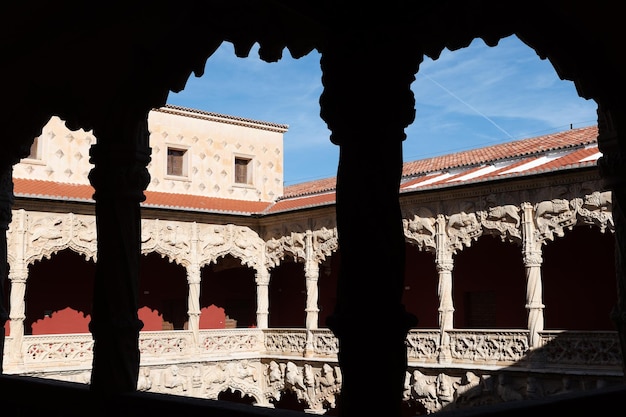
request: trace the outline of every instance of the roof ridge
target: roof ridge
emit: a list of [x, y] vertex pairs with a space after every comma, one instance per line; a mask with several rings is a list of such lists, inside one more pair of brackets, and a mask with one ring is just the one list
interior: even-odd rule
[[[556, 132], [545, 135], [521, 139], [485, 146], [467, 150], [404, 162], [403, 167], [402, 178], [404, 179], [421, 174], [455, 168], [475, 166], [489, 162], [499, 161], [548, 152], [560, 149], [574, 148], [597, 142], [597, 125], [588, 126]], [[286, 199], [323, 193], [332, 191], [336, 189], [336, 177], [328, 177], [292, 185], [286, 188], [284, 194], [277, 201]], [[490, 153], [480, 158], [465, 158], [467, 161], [456, 163], [446, 163], [446, 161], [473, 156], [473, 154]], [[537, 146], [532, 144], [554, 141], [561, 139], [563, 143], [556, 143], [547, 147]], [[506, 149], [523, 145], [530, 145], [528, 150], [513, 150], [507, 153]], [[431, 169], [424, 169], [417, 167], [411, 170], [411, 166], [421, 164]], [[593, 137], [587, 136], [587, 132], [596, 132]], [[319, 182], [320, 186], [316, 187]], [[290, 188], [294, 190], [290, 192]]]
[[237, 122], [241, 122], [266, 126], [282, 130], [287, 130], [290, 126], [287, 124], [283, 124], [236, 116], [207, 111], [175, 105], [167, 104], [158, 108], [154, 108], [153, 111], [157, 111], [165, 113], [176, 113], [181, 115], [194, 117], [203, 116], [210, 118], [215, 118], [228, 120]]

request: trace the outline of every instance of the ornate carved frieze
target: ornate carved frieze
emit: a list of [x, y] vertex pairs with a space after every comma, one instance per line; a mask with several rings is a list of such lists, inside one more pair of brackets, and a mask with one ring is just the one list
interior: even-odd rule
[[446, 228], [450, 250], [454, 253], [462, 249], [464, 246], [467, 247], [471, 246], [472, 241], [477, 240], [482, 234], [482, 226], [478, 216], [473, 212], [468, 213], [464, 211], [460, 211], [446, 216], [447, 223]]
[[239, 259], [243, 265], [246, 265], [254, 269], [258, 269], [264, 258], [265, 245], [263, 241], [256, 232], [245, 226], [237, 226], [233, 224], [223, 225], [215, 225], [199, 224], [198, 229], [199, 264], [202, 265], [217, 261], [220, 258], [227, 255], [231, 255]]
[[233, 329], [231, 330], [218, 330], [204, 331], [200, 332], [200, 350], [204, 353], [230, 353], [257, 352], [263, 348], [263, 333], [261, 330], [241, 329]]
[[410, 331], [407, 335], [407, 354], [409, 361], [414, 360], [433, 362], [435, 362], [439, 354], [440, 348], [441, 332], [437, 330], [429, 331]]
[[93, 341], [91, 335], [59, 335], [52, 338], [48, 336], [30, 337], [24, 342], [23, 348], [25, 352], [24, 359], [25, 364], [44, 363], [49, 366], [54, 364], [63, 363], [71, 363], [75, 366], [86, 363], [90, 364], [93, 358]]
[[612, 191], [595, 191], [590, 194], [588, 194], [581, 198], [574, 199], [573, 204], [577, 211], [579, 223], [598, 226], [601, 232], [610, 231], [614, 231], [614, 226], [612, 212]]
[[279, 354], [303, 354], [307, 343], [307, 335], [305, 330], [296, 331], [290, 330], [269, 329], [264, 332], [265, 340], [265, 348], [268, 353]]
[[488, 207], [486, 211], [480, 211], [477, 213], [485, 233], [500, 236], [503, 241], [507, 240], [520, 243], [522, 240], [521, 229], [520, 227], [521, 223], [520, 208], [512, 204], [505, 204], [496, 206]]
[[435, 217], [429, 209], [425, 208], [420, 208], [412, 217], [403, 219], [403, 223], [405, 236], [408, 242], [417, 245], [420, 250], [434, 252], [436, 249], [436, 221]]
[[619, 341], [613, 333], [599, 332], [541, 332], [541, 344], [542, 356], [546, 359], [546, 364], [554, 366], [574, 365], [579, 366], [590, 365], [599, 366], [620, 366], [622, 359]]
[[182, 265], [186, 266], [190, 264], [190, 259], [191, 223], [178, 222], [146, 219], [142, 219], [141, 230], [142, 253], [145, 254], [155, 252], [160, 254], [170, 260]]
[[455, 330], [449, 332], [451, 353], [454, 360], [470, 361], [476, 363], [480, 362], [497, 363], [517, 363], [524, 359], [529, 350], [529, 338], [528, 331], [478, 331], [474, 332], [470, 331]]
[[323, 414], [327, 409], [336, 407], [336, 398], [341, 390], [342, 376], [339, 366], [325, 363], [321, 367], [317, 364], [306, 363], [300, 366], [291, 361], [285, 362], [279, 362], [272, 360], [266, 366], [265, 375], [267, 388], [265, 394], [268, 401], [279, 401], [283, 393], [287, 391], [293, 392], [298, 400], [307, 404], [309, 413]]
[[314, 354], [322, 356], [329, 355], [327, 356], [337, 355], [339, 349], [338, 340], [334, 334], [330, 330], [324, 329], [319, 330], [312, 330], [311, 334], [313, 338]]
[[312, 243], [313, 245], [314, 258], [319, 264], [334, 252], [338, 249], [338, 237], [336, 228], [329, 228], [323, 227], [320, 229], [312, 231], [313, 235]]
[[[84, 255], [86, 259], [96, 259], [97, 248], [95, 219], [93, 216], [79, 215], [71, 213], [63, 213], [27, 212], [24, 261], [28, 264], [44, 258], [49, 258], [56, 252], [69, 248], [78, 253]], [[12, 246], [9, 250], [16, 250]]]
[[266, 264], [267, 268], [272, 268], [279, 265], [286, 255], [293, 257], [295, 261], [303, 262], [307, 262], [307, 250], [306, 245], [307, 233], [312, 233], [312, 261], [320, 263], [338, 249], [338, 241], [336, 228], [330, 228], [323, 227], [309, 232], [290, 232], [283, 236], [278, 237], [274, 236], [265, 243], [266, 253]]
[[150, 357], [155, 358], [160, 358], [166, 356], [181, 356], [191, 354], [193, 350], [193, 342], [191, 333], [173, 332], [143, 332], [139, 340], [139, 350], [142, 357], [146, 358]]
[[566, 228], [572, 228], [576, 223], [576, 216], [575, 207], [571, 205], [569, 200], [561, 198], [557, 198], [546, 201], [542, 201], [534, 205], [535, 221], [539, 240], [554, 240], [555, 236], [562, 237]]

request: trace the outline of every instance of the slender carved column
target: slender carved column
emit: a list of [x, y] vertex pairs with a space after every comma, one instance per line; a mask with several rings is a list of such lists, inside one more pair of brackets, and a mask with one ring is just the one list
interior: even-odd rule
[[523, 257], [525, 269], [527, 286], [526, 295], [526, 308], [528, 311], [528, 327], [530, 334], [530, 339], [529, 344], [532, 349], [540, 346], [540, 337], [539, 333], [544, 330], [544, 307], [542, 295], [542, 283], [541, 270], [542, 260], [541, 241], [536, 238], [536, 229], [533, 217], [534, 211], [533, 206], [529, 203], [522, 203], [522, 224], [523, 240], [524, 244], [523, 249]]
[[25, 250], [26, 214], [24, 210], [19, 210], [13, 218], [11, 230], [13, 243], [9, 250], [13, 252], [13, 261], [10, 266], [9, 277], [11, 285], [10, 290], [10, 331], [12, 342], [7, 359], [11, 365], [16, 365], [21, 364], [23, 360], [22, 353], [22, 346], [24, 334], [25, 306], [25, 300], [26, 284], [28, 276], [28, 270], [25, 259]]
[[[618, 331], [621, 345], [623, 369], [626, 379], [626, 109], [622, 107], [608, 108], [599, 105], [598, 114], [598, 125], [599, 129], [598, 146], [603, 155], [598, 162], [605, 188], [612, 191], [612, 213], [615, 226], [615, 262], [617, 285], [617, 302], [612, 313], [612, 317]], [[623, 106], [622, 97], [619, 97], [619, 103]]]
[[319, 311], [318, 304], [318, 291], [319, 265], [316, 259], [314, 252], [312, 240], [312, 232], [309, 230], [306, 235], [306, 255], [305, 268], [306, 290], [306, 328], [310, 330], [318, 329], [318, 315]]
[[261, 262], [257, 270], [256, 274], [257, 296], [257, 327], [261, 329], [268, 329], [269, 299], [269, 273], [263, 262]]
[[305, 266], [306, 294], [306, 318], [307, 340], [304, 356], [309, 357], [314, 355], [313, 336], [311, 330], [318, 329], [318, 315], [319, 311], [318, 304], [318, 290], [319, 266], [314, 252], [313, 243], [313, 232], [307, 229], [305, 244], [305, 251], [306, 255]]
[[0, 374], [3, 374], [3, 365], [5, 334], [5, 326], [8, 316], [6, 304], [5, 285], [8, 276], [7, 245], [7, 231], [12, 220], [12, 207], [14, 200], [12, 174], [12, 164], [3, 164], [0, 168], [0, 230], [2, 234], [0, 237], [0, 330], [1, 334], [0, 341]]
[[192, 225], [192, 233], [190, 245], [190, 249], [192, 260], [187, 269], [187, 279], [189, 288], [188, 293], [188, 328], [192, 333], [194, 348], [199, 348], [199, 332], [200, 304], [200, 296], [201, 274], [198, 258], [198, 228], [195, 222]]
[[[404, 128], [414, 119], [414, 99], [410, 87], [417, 69], [418, 57], [411, 57], [403, 45], [397, 44], [390, 28], [388, 43], [377, 44], [361, 31], [348, 32], [355, 37], [336, 38], [323, 52], [321, 60], [324, 89], [321, 99], [321, 114], [332, 132], [331, 141], [340, 146], [336, 194], [336, 212], [339, 246], [341, 250], [336, 307], [327, 323], [339, 341], [338, 359], [342, 372], [342, 389], [338, 412], [344, 416], [373, 415], [400, 416], [407, 364], [406, 334], [416, 319], [407, 313], [401, 301], [403, 291], [405, 243], [399, 199], [399, 186], [402, 169], [402, 142], [405, 138]], [[363, 349], [372, 326], [376, 326], [377, 334], [375, 371], [361, 360]], [[372, 379], [376, 380], [376, 395], [370, 397]]]
[[453, 329], [453, 321], [454, 309], [452, 295], [452, 278], [453, 262], [452, 253], [447, 243], [447, 236], [445, 231], [446, 221], [444, 215], [438, 215], [436, 221], [436, 257], [435, 261], [439, 279], [438, 286], [439, 307], [438, 322], [441, 333], [439, 359], [439, 363], [449, 363], [451, 359], [450, 338], [447, 330]]
[[118, 114], [119, 118], [113, 118], [103, 121], [94, 128], [94, 134], [99, 142], [90, 149], [91, 161], [95, 166], [88, 176], [95, 190], [98, 259], [96, 264], [92, 318], [90, 327], [94, 340], [94, 353], [91, 383], [91, 390], [101, 393], [135, 392], [139, 370], [139, 353], [138, 342], [139, 332], [143, 325], [137, 316], [138, 296], [139, 262], [141, 254], [141, 229], [140, 204], [145, 198], [143, 193], [149, 182], [149, 174], [146, 167], [150, 159], [148, 139], [147, 113], [136, 113]]

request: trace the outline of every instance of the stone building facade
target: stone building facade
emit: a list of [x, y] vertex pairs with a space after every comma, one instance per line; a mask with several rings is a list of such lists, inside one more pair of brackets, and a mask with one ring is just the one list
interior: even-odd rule
[[[616, 383], [622, 378], [619, 343], [607, 310], [587, 308], [579, 318], [580, 306], [605, 306], [614, 303], [612, 194], [602, 189], [597, 170], [597, 130], [594, 126], [405, 164], [400, 189], [406, 256], [404, 306], [418, 321], [407, 336], [406, 405], [417, 413], [430, 413], [448, 408], [540, 397]], [[335, 292], [341, 250], [337, 241], [334, 178], [282, 187], [282, 136], [288, 126], [168, 106], [150, 112], [151, 178], [142, 207], [141, 234], [142, 267], [139, 298], [144, 329], [140, 335], [141, 369], [139, 390], [218, 399], [238, 391], [241, 400], [279, 408], [290, 394], [304, 411], [323, 414], [334, 408], [341, 389], [337, 339], [325, 325], [337, 298]], [[4, 371], [89, 383], [93, 342], [88, 330], [92, 284], [89, 274], [97, 255], [97, 238], [88, 154], [95, 139], [90, 132], [68, 130], [60, 119], [53, 118], [35, 142], [30, 156], [13, 168], [16, 200], [8, 235], [10, 313], [4, 361]], [[363, 344], [370, 347], [369, 365], [376, 380], [375, 325], [370, 334], [363, 334]], [[376, 304], [361, 313], [365, 322], [381, 323]], [[65, 332], [68, 321], [78, 327]]]

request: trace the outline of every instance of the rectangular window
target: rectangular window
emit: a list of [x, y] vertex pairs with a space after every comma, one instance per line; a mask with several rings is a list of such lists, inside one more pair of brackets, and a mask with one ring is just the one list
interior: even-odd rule
[[186, 155], [187, 151], [182, 149], [168, 148], [167, 151], [167, 175], [176, 176], [187, 176], [186, 169]]
[[251, 159], [239, 157], [235, 157], [235, 182], [241, 184], [252, 184]]
[[494, 328], [496, 325], [496, 295], [494, 291], [477, 291], [465, 293], [465, 302], [466, 328]]

